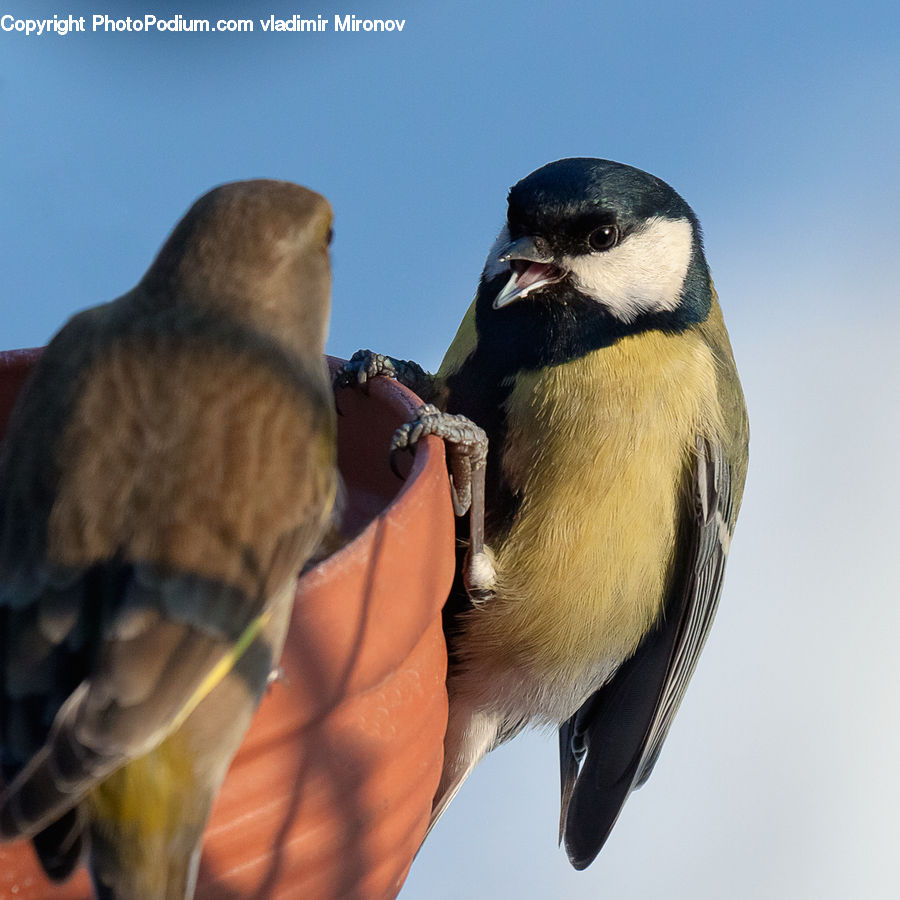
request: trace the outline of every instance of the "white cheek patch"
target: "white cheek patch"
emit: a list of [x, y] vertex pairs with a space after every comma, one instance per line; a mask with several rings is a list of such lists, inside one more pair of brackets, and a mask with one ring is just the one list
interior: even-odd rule
[[483, 272], [484, 280], [488, 280], [500, 274], [509, 274], [510, 270], [510, 266], [508, 261], [502, 262], [499, 259], [505, 249], [508, 248], [511, 242], [511, 236], [507, 225], [504, 225], [491, 247], [486, 260]]
[[601, 303], [617, 318], [630, 323], [641, 313], [670, 311], [677, 308], [693, 250], [693, 229], [688, 219], [649, 218], [641, 229], [631, 234], [610, 250], [574, 257], [563, 257], [563, 266], [570, 272], [573, 283], [580, 291]]

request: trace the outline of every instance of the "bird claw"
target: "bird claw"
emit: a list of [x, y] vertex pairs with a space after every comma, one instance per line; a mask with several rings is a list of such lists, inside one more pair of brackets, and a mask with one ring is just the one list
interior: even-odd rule
[[389, 465], [392, 472], [400, 481], [405, 481], [406, 477], [401, 471], [397, 463], [398, 455], [402, 450], [408, 450], [415, 458], [416, 449], [415, 445], [403, 448], [395, 447], [393, 444], [389, 453]]
[[396, 473], [395, 454], [402, 450], [413, 451], [419, 440], [428, 435], [437, 436], [444, 441], [451, 482], [451, 494], [456, 515], [461, 517], [470, 511], [470, 555], [483, 553], [485, 471], [488, 441], [485, 431], [466, 417], [443, 412], [431, 403], [417, 409], [416, 417], [399, 428], [393, 436], [391, 448], [391, 467]]
[[381, 376], [393, 379], [417, 392], [424, 385], [428, 383], [430, 377], [423, 368], [413, 361], [398, 359], [368, 350], [358, 350], [351, 357], [335, 374], [332, 381], [334, 389], [356, 386], [368, 393], [368, 384], [371, 379]]

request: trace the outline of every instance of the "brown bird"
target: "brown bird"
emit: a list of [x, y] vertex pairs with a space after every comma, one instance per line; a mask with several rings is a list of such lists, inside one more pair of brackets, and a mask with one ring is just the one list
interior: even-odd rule
[[181, 220], [138, 285], [122, 297], [78, 314], [52, 339], [21, 394], [0, 455], [0, 739], [5, 788], [0, 799], [0, 839], [31, 838], [50, 878], [66, 879], [86, 852], [99, 898], [184, 898], [193, 895], [203, 830], [214, 798], [281, 653], [298, 572], [317, 545], [331, 514], [337, 483], [333, 401], [323, 355], [329, 313], [331, 209], [323, 197], [293, 183], [261, 180], [223, 185], [200, 198]]

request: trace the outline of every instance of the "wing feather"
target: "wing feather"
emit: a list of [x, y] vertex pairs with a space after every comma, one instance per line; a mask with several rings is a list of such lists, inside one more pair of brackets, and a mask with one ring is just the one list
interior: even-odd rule
[[[235, 665], [264, 622], [273, 598], [313, 550], [334, 495], [334, 476], [327, 467], [330, 400], [323, 368], [321, 390], [265, 345], [242, 354], [221, 341], [197, 348], [191, 338], [164, 333], [168, 367], [132, 343], [110, 341], [103, 355], [124, 365], [159, 384], [147, 394], [145, 422], [160, 420], [171, 435], [170, 395], [191, 377], [219, 403], [198, 425], [182, 411], [185, 452], [153, 466], [131, 464], [136, 457], [125, 399], [115, 407], [119, 422], [97, 403], [97, 416], [81, 415], [78, 431], [66, 431], [66, 415], [51, 386], [33, 381], [14, 418], [0, 462], [0, 745], [6, 789], [0, 796], [0, 838], [33, 835], [52, 824], [109, 773], [163, 740]], [[50, 549], [51, 515], [61, 511], [72, 526], [61, 533], [76, 544], [75, 564], [54, 562]], [[58, 344], [70, 331], [64, 328], [38, 364], [37, 378], [57, 377]], [[65, 434], [73, 435], [67, 458], [84, 462], [84, 471], [59, 473], [55, 460]], [[142, 514], [132, 498], [151, 498], [164, 513], [157, 516]], [[90, 479], [98, 447], [106, 454], [99, 478]], [[195, 498], [178, 488], [186, 480], [197, 486]], [[89, 544], [81, 540], [86, 531], [105, 538]], [[182, 506], [166, 518], [165, 499]], [[192, 465], [190, 479], [181, 478], [178, 465]], [[159, 555], [149, 559], [140, 549], [148, 547]], [[203, 460], [186, 455], [196, 446]], [[129, 525], [117, 533], [109, 522]], [[197, 559], [197, 568], [181, 564]]]
[[698, 438], [697, 462], [692, 483], [693, 508], [689, 516], [687, 550], [677, 570], [658, 628], [649, 633], [633, 656], [621, 666], [611, 680], [595, 693], [560, 730], [562, 807], [560, 828], [571, 863], [581, 870], [590, 864], [602, 848], [629, 794], [647, 780], [654, 766], [708, 635], [718, 605], [733, 520], [733, 471], [720, 446]]

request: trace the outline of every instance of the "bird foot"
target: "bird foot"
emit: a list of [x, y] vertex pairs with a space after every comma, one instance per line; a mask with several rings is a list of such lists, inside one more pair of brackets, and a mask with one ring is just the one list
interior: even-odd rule
[[414, 451], [416, 443], [427, 435], [435, 435], [444, 441], [450, 475], [451, 493], [456, 516], [470, 515], [470, 543], [464, 570], [464, 581], [476, 606], [487, 599], [494, 580], [494, 570], [491, 554], [484, 545], [484, 507], [485, 473], [488, 444], [487, 436], [482, 429], [466, 417], [443, 412], [430, 403], [417, 409], [416, 418], [400, 427], [393, 436], [391, 450], [391, 465], [396, 474], [395, 455], [402, 450]]
[[[400, 478], [395, 455], [402, 450], [414, 452], [417, 441], [428, 435], [434, 435], [444, 440], [451, 485], [451, 495], [456, 516], [470, 515], [470, 543], [463, 570], [463, 580], [474, 605], [480, 605], [492, 597], [495, 575], [492, 555], [484, 545], [484, 506], [485, 472], [488, 441], [485, 432], [467, 417], [441, 412], [436, 405], [429, 403], [417, 409], [416, 418], [400, 427], [393, 436], [390, 454], [391, 469]], [[437, 398], [437, 380], [414, 361], [398, 359], [368, 350], [358, 350], [333, 376], [333, 388], [360, 387], [365, 391], [371, 378], [382, 376], [396, 380], [425, 399]]]
[[392, 460], [400, 450], [413, 450], [418, 441], [428, 435], [434, 435], [444, 440], [450, 470], [455, 513], [459, 516], [464, 515], [472, 505], [473, 483], [479, 471], [483, 480], [487, 451], [487, 438], [485, 432], [466, 417], [443, 412], [431, 404], [425, 404], [416, 411], [416, 418], [402, 425], [394, 434], [391, 447]]
[[368, 350], [358, 350], [351, 357], [335, 374], [333, 378], [334, 389], [357, 386], [367, 390], [368, 382], [373, 378], [380, 376], [387, 377], [395, 380], [419, 394], [428, 392], [434, 378], [418, 364], [410, 360], [402, 360]]

